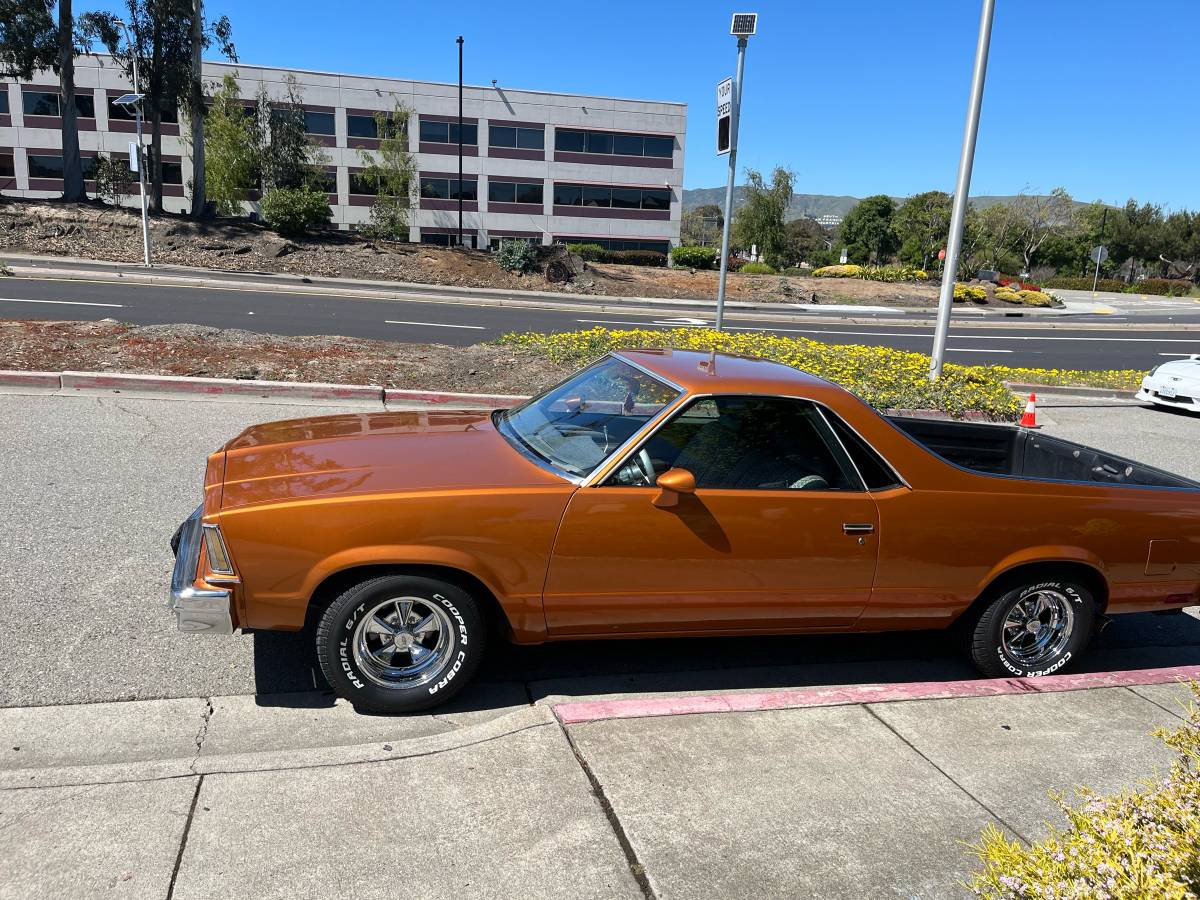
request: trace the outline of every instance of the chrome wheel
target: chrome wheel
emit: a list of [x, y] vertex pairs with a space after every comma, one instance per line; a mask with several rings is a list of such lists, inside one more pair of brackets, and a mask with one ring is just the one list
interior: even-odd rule
[[427, 683], [440, 674], [454, 641], [454, 633], [449, 616], [438, 602], [417, 597], [399, 597], [380, 602], [362, 616], [355, 630], [352, 642], [355, 662], [366, 677], [378, 685], [388, 688], [409, 688]]
[[1031, 668], [1052, 660], [1062, 652], [1071, 640], [1075, 618], [1075, 611], [1069, 598], [1059, 591], [1042, 589], [1031, 593], [1018, 601], [1007, 614], [1001, 629], [1003, 651], [1017, 664]]

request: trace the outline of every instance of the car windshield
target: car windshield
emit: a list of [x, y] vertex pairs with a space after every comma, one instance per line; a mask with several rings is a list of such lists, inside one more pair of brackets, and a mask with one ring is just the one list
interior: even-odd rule
[[528, 452], [572, 476], [585, 477], [598, 467], [604, 460], [681, 393], [676, 388], [615, 357], [607, 357], [516, 409], [501, 413], [497, 418], [502, 433], [521, 450]]

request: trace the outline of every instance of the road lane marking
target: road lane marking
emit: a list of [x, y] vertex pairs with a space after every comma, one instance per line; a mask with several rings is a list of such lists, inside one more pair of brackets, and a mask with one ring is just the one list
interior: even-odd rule
[[385, 320], [386, 324], [410, 325], [430, 327], [455, 328], [477, 330], [486, 330], [485, 326], [466, 325], [439, 323], [409, 321], [389, 320]]
[[947, 348], [946, 352], [971, 353], [1013, 353], [1014, 351], [1009, 349], [987, 348]]
[[1161, 352], [1157, 355], [1167, 357], [1190, 357], [1195, 354], [1190, 353], [1168, 352]]
[[7, 303], [27, 303], [82, 306], [114, 308], [124, 308], [123, 304], [102, 303], [94, 302], [55, 300], [20, 299], [14, 298], [0, 298], [0, 302]]

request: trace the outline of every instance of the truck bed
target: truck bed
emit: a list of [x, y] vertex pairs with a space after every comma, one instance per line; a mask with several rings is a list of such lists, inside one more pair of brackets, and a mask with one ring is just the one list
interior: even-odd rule
[[1193, 489], [1200, 489], [1200, 483], [1177, 475], [1081, 444], [1014, 426], [892, 416], [888, 420], [922, 446], [953, 464], [982, 473], [1037, 479]]

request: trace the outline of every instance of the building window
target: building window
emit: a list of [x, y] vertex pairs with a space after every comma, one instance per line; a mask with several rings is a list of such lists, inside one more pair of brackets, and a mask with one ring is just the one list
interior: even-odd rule
[[614, 187], [590, 185], [554, 184], [554, 205], [663, 211], [670, 209], [671, 193], [667, 188]]
[[[109, 98], [108, 107], [109, 120], [135, 121], [136, 117], [135, 112], [113, 102], [116, 98]], [[161, 122], [170, 124], [178, 124], [178, 112], [176, 108], [164, 109], [161, 115]], [[243, 107], [244, 111], [248, 118], [253, 118], [257, 116], [256, 106], [251, 105]], [[143, 123], [148, 122], [148, 111], [143, 109]]]
[[316, 189], [321, 190], [328, 194], [337, 194], [337, 176], [336, 172], [324, 171], [315, 174], [313, 185]]
[[0, 152], [0, 177], [7, 178], [15, 178], [14, 156], [11, 150]]
[[59, 98], [58, 93], [26, 91], [22, 91], [22, 95], [24, 115], [51, 116], [56, 117], [60, 115]]
[[169, 162], [163, 161], [161, 165], [163, 180], [163, 184], [179, 185], [183, 185], [182, 166], [180, 162]]
[[41, 178], [62, 179], [64, 171], [63, 159], [61, 155], [37, 155], [31, 154], [27, 157], [30, 178]]
[[517, 183], [493, 180], [489, 180], [489, 201], [503, 203], [515, 203], [534, 204], [539, 206], [543, 205], [543, 185], [539, 183]]
[[88, 181], [94, 180], [95, 170], [99, 157], [97, 156], [81, 156], [81, 167], [84, 179]]
[[309, 134], [320, 135], [335, 135], [335, 129], [334, 114], [330, 112], [323, 112], [304, 110], [305, 132]]
[[606, 155], [655, 157], [656, 158], [673, 158], [674, 138], [668, 137], [630, 133], [587, 131], [571, 129], [557, 129], [555, 135], [555, 149], [559, 151], [572, 152], [583, 152]]
[[540, 128], [531, 128], [491, 125], [489, 129], [489, 145], [495, 147], [544, 150], [544, 130]]
[[349, 137], [370, 138], [378, 138], [378, 133], [377, 124], [373, 116], [361, 115], [353, 115], [347, 114], [347, 132]]
[[421, 236], [421, 243], [426, 244], [442, 246], [450, 246], [452, 237], [448, 234], [441, 234], [435, 233], [431, 234], [423, 232]]
[[[420, 120], [420, 141], [426, 143], [457, 144], [459, 140], [459, 127], [457, 123], [452, 123]], [[477, 125], [464, 123], [462, 127], [462, 144], [467, 145], [477, 145]]]
[[504, 242], [519, 241], [532, 246], [540, 245], [540, 239], [524, 236], [507, 236], [502, 235], [498, 236], [491, 236], [489, 239], [489, 249], [494, 252], [499, 250], [500, 244]]
[[378, 194], [378, 183], [376, 178], [352, 171], [349, 175], [349, 190], [352, 195], [374, 196]]
[[[420, 182], [421, 198], [448, 200], [459, 200], [458, 178], [422, 177]], [[467, 201], [477, 201], [477, 179], [464, 179], [462, 183], [462, 200]]]
[[7, 114], [10, 112], [7, 85], [5, 88], [0, 90], [0, 114]]

